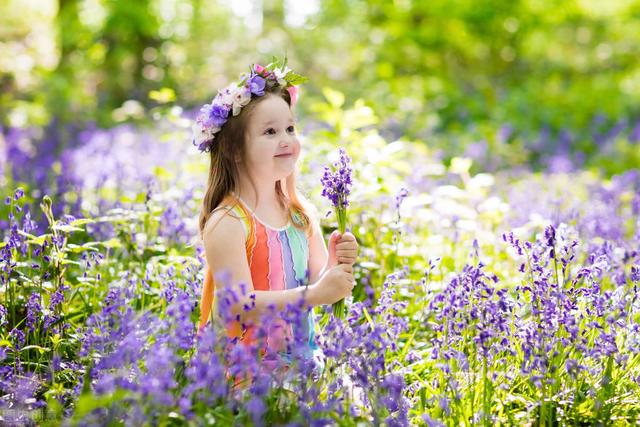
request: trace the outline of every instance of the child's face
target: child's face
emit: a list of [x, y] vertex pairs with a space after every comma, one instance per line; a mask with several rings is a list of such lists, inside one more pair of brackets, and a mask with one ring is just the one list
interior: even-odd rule
[[270, 180], [274, 182], [285, 178], [294, 172], [296, 163], [300, 152], [300, 144], [297, 137], [294, 120], [288, 104], [282, 98], [268, 94], [268, 98], [259, 103], [252, 112], [246, 131], [246, 145], [243, 165], [255, 180]]

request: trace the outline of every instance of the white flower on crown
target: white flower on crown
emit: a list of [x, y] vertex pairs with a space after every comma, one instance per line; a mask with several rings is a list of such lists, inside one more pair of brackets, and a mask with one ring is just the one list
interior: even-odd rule
[[291, 70], [289, 67], [285, 66], [284, 68], [278, 68], [274, 69], [274, 73], [277, 80], [278, 84], [282, 86], [286, 86], [286, 82], [284, 78]]
[[203, 127], [201, 123], [197, 122], [193, 124], [192, 129], [193, 134], [195, 143], [199, 145], [207, 141], [214, 139], [216, 133], [220, 131], [220, 128], [214, 127]]
[[237, 87], [233, 92], [233, 116], [237, 116], [240, 112], [242, 108], [250, 102], [251, 98], [251, 93], [249, 89], [245, 86]]
[[233, 104], [234, 94], [234, 90], [238, 88], [237, 83], [233, 83], [229, 85], [226, 88], [219, 92], [218, 96], [215, 98], [219, 98], [222, 104], [226, 105], [230, 105], [229, 106]]

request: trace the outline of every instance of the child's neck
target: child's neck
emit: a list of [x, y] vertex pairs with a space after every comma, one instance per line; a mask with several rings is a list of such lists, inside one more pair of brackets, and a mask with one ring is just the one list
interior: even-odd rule
[[280, 204], [275, 188], [275, 182], [255, 182], [255, 188], [248, 179], [244, 180], [241, 178], [239, 184], [237, 195], [263, 220], [276, 227], [282, 226], [287, 223], [286, 213], [284, 213]]
[[247, 179], [240, 178], [237, 193], [242, 199], [254, 205], [256, 204], [261, 205], [265, 204], [270, 205], [278, 201], [275, 187], [275, 182], [263, 181], [265, 182], [255, 182], [253, 183]]

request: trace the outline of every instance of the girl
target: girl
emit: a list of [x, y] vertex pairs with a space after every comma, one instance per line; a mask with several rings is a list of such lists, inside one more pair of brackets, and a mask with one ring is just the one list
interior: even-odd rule
[[[253, 343], [256, 339], [253, 334], [255, 321], [270, 307], [282, 310], [303, 300], [305, 308], [334, 303], [350, 295], [354, 285], [353, 268], [359, 246], [351, 232], [340, 236], [335, 230], [330, 238], [328, 251], [314, 210], [298, 192], [295, 185], [296, 163], [301, 150], [291, 109], [297, 98], [297, 85], [306, 79], [294, 73], [283, 64], [273, 63], [265, 67], [254, 65], [249, 75], [242, 75], [239, 83], [233, 83], [218, 93], [212, 103], [203, 106], [194, 126], [194, 143], [202, 151], [210, 153], [209, 179], [198, 226], [204, 243], [207, 267], [201, 301], [200, 331], [215, 315], [214, 292], [222, 286], [214, 280], [216, 273], [226, 271], [239, 298], [225, 318], [237, 319], [227, 325], [227, 334], [245, 343]], [[292, 326], [282, 321], [282, 328], [271, 328], [266, 341], [269, 350], [286, 356], [286, 342], [293, 334]], [[308, 310], [308, 321], [304, 328], [305, 353], [312, 357], [316, 346], [314, 340], [314, 322], [312, 311]], [[242, 292], [242, 283], [249, 292]], [[246, 312], [246, 306], [255, 308]]]

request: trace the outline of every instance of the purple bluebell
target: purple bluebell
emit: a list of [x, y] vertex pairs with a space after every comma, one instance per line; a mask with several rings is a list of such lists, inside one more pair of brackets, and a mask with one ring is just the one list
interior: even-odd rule
[[26, 323], [26, 327], [30, 332], [34, 330], [36, 326], [42, 315], [42, 312], [40, 302], [40, 296], [39, 292], [31, 292], [31, 294], [26, 305], [27, 311]]
[[334, 170], [325, 167], [321, 182], [323, 186], [322, 196], [330, 200], [334, 207], [339, 208], [346, 208], [349, 204], [348, 196], [349, 196], [352, 183], [352, 170], [350, 165], [351, 160], [344, 149], [340, 147], [339, 152], [339, 160], [333, 166]]

